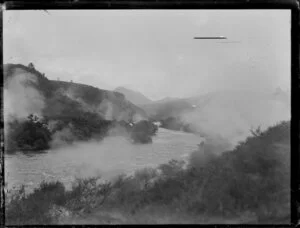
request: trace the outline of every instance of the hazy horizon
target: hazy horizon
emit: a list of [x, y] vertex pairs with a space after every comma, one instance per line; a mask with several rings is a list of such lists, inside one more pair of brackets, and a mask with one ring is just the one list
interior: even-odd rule
[[[4, 11], [3, 41], [4, 63], [19, 63], [27, 65], [30, 61], [50, 79], [57, 79], [82, 83], [105, 89], [111, 90], [120, 86], [140, 92], [154, 101], [168, 97], [186, 97], [220, 90], [243, 89], [257, 91], [274, 90], [277, 86], [285, 90], [290, 90], [290, 64], [291, 60], [290, 39], [290, 10], [110, 10], [50, 11], [46, 12], [42, 11]], [[226, 36], [229, 40], [193, 40], [194, 36]]]

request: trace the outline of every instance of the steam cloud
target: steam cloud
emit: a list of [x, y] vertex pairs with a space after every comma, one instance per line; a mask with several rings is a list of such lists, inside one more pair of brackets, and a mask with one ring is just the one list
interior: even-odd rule
[[[78, 96], [76, 94], [76, 89], [72, 87], [71, 87], [66, 90], [60, 90], [60, 94], [66, 96], [71, 99], [81, 104], [82, 109], [83, 111], [87, 111], [98, 114], [100, 116], [104, 119], [107, 120], [128, 121], [133, 120], [133, 122], [138, 122], [146, 119], [148, 119], [141, 115], [142, 114], [135, 113], [131, 119], [131, 110], [130, 110], [126, 107], [128, 102], [127, 100], [124, 100], [124, 104], [118, 104], [119, 100], [115, 97], [114, 93], [108, 93], [109, 99], [105, 98], [102, 100], [100, 104], [93, 105], [89, 104], [88, 104], [82, 99]], [[115, 104], [111, 101], [115, 100], [117, 104]]]
[[80, 177], [87, 177], [91, 176], [100, 175], [104, 179], [108, 180], [122, 174], [130, 172], [138, 167], [132, 162], [132, 156], [135, 156], [132, 151], [136, 151], [135, 146], [127, 140], [122, 136], [112, 136], [104, 138], [101, 142], [93, 140], [86, 142], [77, 142], [73, 144], [53, 150], [48, 152], [54, 156], [56, 160], [63, 160], [73, 164], [74, 167], [77, 167], [75, 176]]
[[45, 105], [44, 98], [42, 94], [36, 89], [29, 84], [33, 83], [37, 83], [37, 78], [33, 74], [26, 72], [20, 69], [16, 69], [13, 73], [11, 77], [7, 78], [4, 85], [4, 117], [4, 122], [7, 123], [11, 121], [12, 119], [16, 119], [20, 121], [24, 120], [28, 115], [33, 113], [40, 116]]
[[133, 122], [137, 122], [142, 121], [147, 119], [141, 115], [137, 113], [133, 116]]
[[250, 135], [250, 129], [255, 129], [260, 126], [262, 130], [281, 121], [290, 119], [290, 110], [287, 104], [273, 99], [269, 94], [255, 93], [244, 91], [235, 91], [233, 92], [225, 92], [209, 95], [210, 100], [204, 105], [204, 101], [199, 98], [196, 105], [197, 107], [192, 111], [182, 114], [180, 118], [185, 123], [190, 124], [191, 128], [206, 138], [206, 143], [204, 144], [218, 145], [215, 149], [216, 154], [232, 148], [240, 141], [243, 140]]

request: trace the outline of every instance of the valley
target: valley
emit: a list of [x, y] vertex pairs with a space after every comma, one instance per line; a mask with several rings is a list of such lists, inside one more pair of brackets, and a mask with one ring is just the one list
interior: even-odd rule
[[[223, 91], [185, 98], [175, 98], [152, 101], [140, 93], [126, 90], [127, 96], [119, 92], [105, 90], [73, 82], [52, 81], [31, 66], [8, 64], [5, 68], [4, 95], [5, 145], [5, 190], [11, 203], [7, 207], [8, 218], [14, 215], [15, 207], [19, 208], [21, 203], [30, 210], [33, 205], [30, 197], [37, 198], [36, 194], [46, 195], [49, 188], [58, 192], [46, 202], [41, 201], [42, 216], [38, 218], [33, 217], [33, 221], [39, 221], [39, 218], [49, 219], [50, 223], [71, 224], [90, 223], [86, 220], [104, 223], [206, 223], [219, 220], [223, 223], [257, 223], [277, 218], [282, 222], [289, 218], [286, 212], [287, 205], [287, 178], [289, 163], [289, 136], [290, 102], [286, 93], [277, 89], [275, 93], [256, 94], [248, 91]], [[253, 197], [267, 190], [269, 183], [258, 188], [260, 181], [268, 180], [277, 189], [270, 199], [263, 200], [263, 206], [258, 206], [255, 202], [251, 203], [248, 198], [241, 198], [241, 190], [236, 189], [236, 182], [258, 186], [248, 193]], [[268, 170], [276, 171], [279, 179], [273, 179]], [[50, 200], [57, 201], [56, 197], [62, 197], [64, 203], [54, 203]], [[19, 218], [23, 224], [28, 211]], [[47, 202], [59, 208], [48, 209]], [[174, 218], [177, 213], [184, 217], [178, 220]], [[202, 197], [198, 196], [199, 189], [203, 189]], [[270, 203], [275, 196], [278, 202]], [[160, 211], [164, 216], [159, 215], [154, 211]], [[195, 219], [200, 213], [202, 218]], [[88, 183], [84, 188], [81, 183]], [[85, 191], [78, 195], [77, 191]]]

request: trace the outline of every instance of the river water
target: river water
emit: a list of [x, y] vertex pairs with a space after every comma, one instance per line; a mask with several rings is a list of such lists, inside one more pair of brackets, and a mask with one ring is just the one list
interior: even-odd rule
[[129, 142], [123, 137], [119, 136], [109, 137], [100, 142], [94, 142], [80, 143], [60, 149], [46, 151], [42, 153], [27, 154], [19, 153], [5, 156], [5, 180], [8, 190], [23, 184], [28, 188], [32, 189], [38, 185], [41, 181], [52, 181], [57, 180], [61, 181], [68, 186], [77, 177], [84, 177], [100, 175], [105, 179], [109, 179], [114, 176], [124, 173], [125, 174], [132, 173], [134, 170], [146, 167], [155, 167], [160, 164], [165, 163], [172, 159], [186, 159], [191, 152], [198, 148], [197, 144], [203, 140], [199, 136], [188, 133], [175, 131], [159, 128], [157, 135], [153, 137], [153, 144], [136, 145]]

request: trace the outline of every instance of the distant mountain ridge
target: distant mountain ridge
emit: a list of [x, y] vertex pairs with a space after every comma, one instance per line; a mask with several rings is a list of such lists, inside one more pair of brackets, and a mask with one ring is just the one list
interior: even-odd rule
[[159, 119], [162, 119], [170, 117], [175, 117], [181, 115], [182, 112], [187, 111], [192, 109], [193, 107], [189, 102], [183, 99], [174, 99], [170, 100], [168, 99], [162, 101], [162, 100], [154, 102], [147, 104], [141, 105], [141, 108], [146, 111], [148, 115]]
[[141, 93], [136, 91], [131, 90], [124, 87], [117, 87], [114, 91], [124, 94], [126, 98], [127, 99], [134, 104], [139, 105], [151, 103], [152, 101]]
[[178, 100], [182, 99], [181, 98], [167, 97], [164, 98], [159, 100], [154, 101], [152, 102], [159, 103], [168, 102]]

